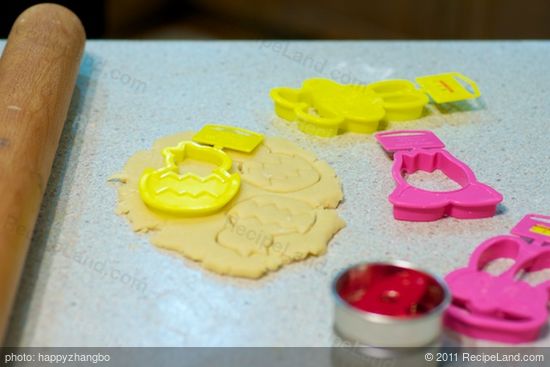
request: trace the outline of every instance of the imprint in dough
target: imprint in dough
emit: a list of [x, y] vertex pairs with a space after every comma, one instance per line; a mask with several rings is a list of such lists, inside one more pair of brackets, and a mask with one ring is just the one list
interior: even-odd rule
[[[161, 152], [164, 147], [177, 145], [181, 140], [191, 140], [193, 133], [187, 132], [158, 139], [151, 150], [138, 152], [129, 159], [122, 172], [114, 176], [111, 181], [119, 182], [117, 213], [126, 217], [136, 232], [150, 232], [152, 243], [159, 247], [179, 253], [190, 259], [198, 262], [205, 268], [220, 274], [250, 278], [258, 278], [287, 264], [324, 253], [330, 240], [345, 224], [335, 210], [343, 196], [340, 183], [331, 167], [308, 152], [283, 139], [266, 137], [261, 145], [251, 154], [247, 154], [226, 150], [233, 161], [232, 174], [236, 169], [241, 175], [241, 189], [234, 199], [219, 212], [211, 215], [193, 218], [171, 216], [153, 211], [144, 204], [139, 194], [138, 185], [141, 174], [147, 168], [157, 168], [163, 165]], [[204, 165], [186, 160], [184, 170], [204, 174]]]
[[293, 155], [272, 152], [263, 144], [258, 150], [253, 159], [244, 161], [238, 165], [238, 170], [241, 175], [242, 179], [247, 181], [251, 184], [273, 192], [287, 192], [298, 191], [315, 184], [319, 181], [320, 175], [308, 161], [295, 154]]
[[217, 240], [221, 245], [232, 249], [243, 256], [249, 256], [253, 254], [267, 254], [279, 251], [281, 256], [285, 255], [289, 244], [282, 243], [286, 235], [297, 234], [306, 236], [316, 222], [316, 213], [310, 205], [296, 200], [274, 196], [257, 196], [238, 204], [228, 212], [226, 225], [218, 235]]

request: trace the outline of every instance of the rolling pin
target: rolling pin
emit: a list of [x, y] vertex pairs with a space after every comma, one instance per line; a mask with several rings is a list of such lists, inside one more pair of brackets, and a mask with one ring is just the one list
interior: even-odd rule
[[11, 30], [0, 61], [0, 345], [5, 335], [33, 230], [50, 173], [76, 81], [85, 41], [85, 33], [79, 18], [63, 6], [51, 4], [40, 4], [27, 9], [16, 20]]

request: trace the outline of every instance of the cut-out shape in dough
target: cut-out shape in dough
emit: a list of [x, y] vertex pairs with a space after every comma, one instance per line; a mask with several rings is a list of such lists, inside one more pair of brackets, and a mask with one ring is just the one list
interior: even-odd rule
[[240, 164], [238, 169], [243, 179], [254, 185], [269, 191], [278, 192], [287, 192], [298, 191], [319, 182], [320, 174], [307, 160], [296, 155], [291, 155], [271, 152], [268, 148], [263, 148], [253, 158], [245, 161]]
[[117, 213], [128, 218], [135, 232], [150, 232], [152, 243], [159, 247], [179, 253], [190, 259], [198, 262], [205, 268], [220, 274], [250, 278], [258, 278], [287, 264], [324, 253], [330, 240], [345, 224], [337, 214], [335, 209], [343, 197], [340, 183], [331, 167], [326, 163], [288, 141], [276, 138], [267, 138], [250, 154], [227, 150], [234, 163], [230, 174], [238, 170], [242, 177], [240, 192], [220, 212], [201, 217], [179, 217], [152, 211], [141, 200], [138, 189], [139, 178], [146, 167], [158, 168], [163, 164], [160, 152], [167, 146], [173, 146], [192, 137], [192, 133], [182, 133], [158, 139], [151, 150], [139, 152], [130, 158], [122, 172], [116, 175], [116, 180], [119, 184]]
[[297, 234], [306, 236], [316, 222], [316, 213], [310, 205], [296, 200], [274, 196], [257, 196], [238, 204], [226, 214], [228, 218], [227, 224], [218, 235], [218, 241], [221, 245], [232, 249], [244, 256], [259, 253], [266, 254], [279, 252], [280, 256], [285, 256], [286, 245], [274, 246], [283, 238], [288, 235]]

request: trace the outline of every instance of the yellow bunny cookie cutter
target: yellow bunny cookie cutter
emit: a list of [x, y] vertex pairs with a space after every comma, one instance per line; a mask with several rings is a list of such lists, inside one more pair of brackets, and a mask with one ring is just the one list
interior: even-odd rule
[[[201, 131], [194, 136], [192, 141], [182, 141], [177, 146], [164, 148], [162, 152], [164, 160], [164, 166], [158, 169], [146, 169], [140, 178], [139, 189], [141, 198], [148, 207], [167, 214], [183, 216], [200, 216], [212, 214], [222, 209], [239, 191], [241, 182], [239, 173], [231, 174], [232, 160], [222, 149], [226, 148], [243, 152], [250, 153], [262, 142], [263, 138], [261, 134], [235, 127], [220, 125], [205, 125]], [[217, 167], [208, 175], [203, 177], [191, 172], [179, 173], [179, 165], [186, 159], [191, 159], [211, 164]]]
[[285, 120], [298, 122], [298, 128], [304, 132], [309, 134], [327, 137], [335, 136], [341, 131], [348, 131], [362, 133], [370, 133], [376, 131], [379, 122], [384, 116], [384, 110], [376, 95], [364, 86], [358, 85], [343, 85], [327, 79], [317, 78], [305, 80], [301, 89], [296, 89], [284, 87], [272, 89], [270, 94], [275, 104], [275, 110], [277, 115]]
[[301, 88], [278, 87], [271, 90], [270, 95], [274, 102], [276, 115], [288, 121], [297, 121], [299, 129], [306, 133], [326, 137], [331, 137], [343, 132], [372, 133], [378, 130], [382, 120], [397, 121], [414, 120], [420, 118], [431, 97], [435, 103], [444, 103], [455, 102], [479, 97], [480, 93], [475, 82], [458, 72], [440, 74], [415, 78], [420, 88], [409, 80], [386, 80], [365, 85], [355, 84], [343, 85], [328, 79], [316, 78], [304, 80]]

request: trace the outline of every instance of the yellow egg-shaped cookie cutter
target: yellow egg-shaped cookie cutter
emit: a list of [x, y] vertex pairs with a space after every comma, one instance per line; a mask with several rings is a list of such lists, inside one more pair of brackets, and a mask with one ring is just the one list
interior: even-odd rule
[[[140, 178], [139, 187], [140, 195], [145, 204], [150, 208], [167, 214], [185, 216], [202, 216], [211, 214], [218, 211], [234, 198], [240, 188], [241, 179], [238, 173], [231, 174], [232, 160], [223, 150], [225, 140], [232, 149], [250, 153], [263, 139], [262, 135], [247, 130], [221, 125], [207, 125], [192, 139], [202, 141], [206, 140], [215, 147], [200, 144], [194, 141], [182, 141], [177, 146], [164, 148], [162, 152], [164, 160], [164, 166], [158, 169], [146, 169]], [[186, 159], [196, 160], [216, 166], [209, 175], [203, 177], [191, 172], [181, 174], [179, 166]]]

